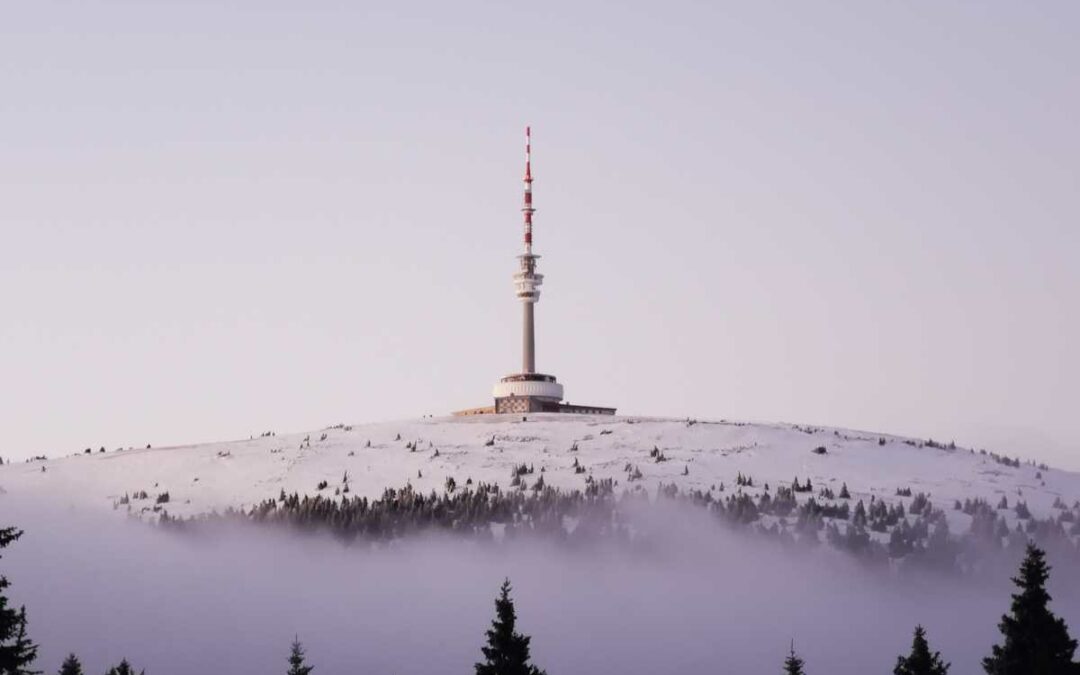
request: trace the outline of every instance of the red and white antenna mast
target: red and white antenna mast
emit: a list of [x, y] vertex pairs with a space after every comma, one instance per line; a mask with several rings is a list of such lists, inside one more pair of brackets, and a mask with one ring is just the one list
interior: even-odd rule
[[531, 129], [528, 125], [526, 128], [526, 145], [525, 164], [524, 187], [524, 202], [522, 210], [524, 215], [524, 232], [525, 254], [532, 254], [532, 216], [535, 211], [532, 204], [532, 183], [533, 181], [531, 173]]

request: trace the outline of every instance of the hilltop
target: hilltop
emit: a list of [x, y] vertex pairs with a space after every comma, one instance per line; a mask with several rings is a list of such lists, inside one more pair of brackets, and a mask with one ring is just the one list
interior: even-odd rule
[[[953, 531], [970, 526], [970, 517], [950, 507], [957, 500], [981, 499], [996, 505], [1004, 497], [1011, 506], [1022, 500], [1036, 517], [1051, 517], [1062, 504], [1073, 505], [1080, 497], [1080, 475], [935, 441], [827, 427], [632, 417], [562, 415], [452, 417], [334, 426], [317, 431], [277, 435], [271, 431], [249, 439], [187, 446], [115, 450], [0, 466], [0, 489], [13, 494], [45, 496], [73, 507], [114, 509], [122, 501], [129, 511], [150, 515], [165, 510], [178, 517], [251, 506], [281, 493], [332, 496], [347, 484], [349, 495], [376, 498], [387, 488], [413, 487], [417, 492], [443, 492], [449, 477], [462, 487], [469, 480], [510, 488], [516, 468], [526, 464], [534, 472], [523, 479], [529, 484], [542, 474], [545, 485], [566, 490], [583, 489], [586, 480], [612, 479], [617, 491], [643, 489], [653, 494], [660, 485], [676, 485], [681, 490], [762, 492], [765, 486], [791, 486], [794, 480], [811, 481], [810, 496], [847, 485], [853, 499], [903, 501], [903, 497], [923, 493], [948, 512]], [[1017, 516], [1011, 508], [1002, 512], [1011, 525]], [[754, 486], [736, 485], [739, 476], [752, 479]]]

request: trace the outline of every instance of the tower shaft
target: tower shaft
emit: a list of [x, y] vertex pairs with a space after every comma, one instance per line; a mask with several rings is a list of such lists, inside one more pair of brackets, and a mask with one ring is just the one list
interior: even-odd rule
[[534, 303], [523, 303], [523, 359], [522, 372], [527, 373], [535, 373], [535, 347], [534, 324]]

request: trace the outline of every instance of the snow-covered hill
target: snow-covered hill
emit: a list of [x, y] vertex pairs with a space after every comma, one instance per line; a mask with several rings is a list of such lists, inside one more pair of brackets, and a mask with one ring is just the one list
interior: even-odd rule
[[[462, 486], [469, 478], [508, 487], [515, 465], [533, 465], [530, 483], [542, 474], [548, 486], [571, 489], [584, 488], [586, 477], [615, 479], [618, 490], [640, 486], [653, 492], [660, 483], [701, 490], [718, 489], [722, 483], [731, 494], [739, 474], [753, 478], [756, 493], [766, 484], [778, 486], [811, 479], [815, 494], [826, 487], [838, 492], [845, 483], [855, 499], [875, 497], [896, 502], [898, 488], [924, 493], [949, 513], [950, 524], [963, 529], [971, 518], [951, 508], [953, 501], [979, 497], [996, 505], [1004, 495], [1011, 506], [1022, 500], [1036, 517], [1052, 517], [1055, 503], [1073, 505], [1080, 497], [1080, 474], [1026, 464], [1016, 465], [987, 454], [921, 440], [831, 428], [808, 428], [794, 425], [696, 421], [652, 418], [560, 415], [492, 416], [436, 418], [334, 427], [309, 433], [263, 436], [246, 440], [178, 447], [119, 450], [0, 466], [0, 492], [42, 497], [78, 508], [93, 507], [112, 510], [125, 495], [131, 496], [131, 512], [153, 515], [155, 506], [179, 517], [250, 505], [285, 492], [332, 495], [347, 482], [350, 495], [377, 497], [388, 487], [414, 486], [417, 490], [442, 492], [449, 476]], [[169, 502], [156, 505], [158, 496], [168, 492]], [[1003, 513], [1016, 520], [1011, 508]]]

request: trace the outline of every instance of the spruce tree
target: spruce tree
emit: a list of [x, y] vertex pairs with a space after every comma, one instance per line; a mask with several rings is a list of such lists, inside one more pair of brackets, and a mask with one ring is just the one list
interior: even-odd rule
[[805, 675], [803, 659], [797, 656], [792, 642], [789, 653], [784, 663], [784, 671], [785, 675]]
[[475, 664], [475, 675], [545, 675], [544, 671], [529, 663], [530, 655], [530, 637], [515, 632], [516, 614], [513, 602], [510, 596], [511, 586], [508, 578], [501, 586], [500, 595], [495, 601], [496, 617], [490, 630], [486, 631], [487, 645], [482, 650], [486, 662]]
[[58, 675], [84, 675], [81, 665], [75, 654], [69, 654], [62, 664], [60, 669]]
[[1004, 639], [1002, 644], [993, 646], [991, 655], [983, 659], [983, 668], [989, 675], [1080, 675], [1080, 665], [1072, 660], [1078, 642], [1069, 636], [1067, 627], [1063, 619], [1055, 617], [1047, 607], [1051, 598], [1045, 588], [1050, 569], [1045, 560], [1045, 552], [1033, 544], [1029, 544], [1019, 575], [1011, 580], [1020, 590], [1012, 596], [1011, 614], [1003, 616], [999, 627]]
[[313, 666], [305, 665], [305, 654], [301, 643], [297, 636], [292, 643], [291, 648], [291, 652], [288, 661], [290, 665], [287, 675], [307, 675], [312, 672]]
[[942, 662], [939, 651], [931, 653], [925, 634], [925, 630], [921, 625], [917, 625], [915, 629], [911, 652], [907, 657], [902, 656], [898, 657], [896, 666], [893, 671], [894, 675], [947, 675], [950, 665]]
[[[122, 659], [121, 663], [107, 671], [105, 675], [135, 675], [135, 671], [126, 659]], [[139, 675], [145, 675], [145, 670], [142, 670]]]
[[[17, 609], [8, 606], [8, 600], [3, 591], [10, 586], [10, 582], [0, 574], [0, 675], [36, 675], [37, 671], [28, 670], [36, 657], [37, 647], [29, 639], [26, 632], [27, 620], [24, 606]], [[0, 529], [0, 549], [5, 548], [21, 536], [23, 532], [13, 527]]]

